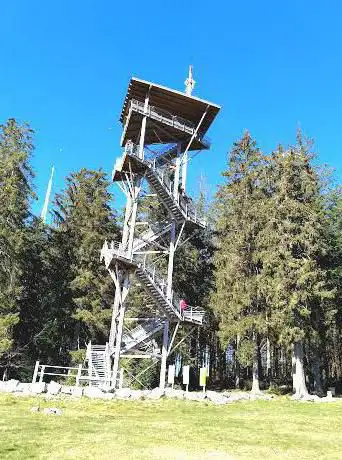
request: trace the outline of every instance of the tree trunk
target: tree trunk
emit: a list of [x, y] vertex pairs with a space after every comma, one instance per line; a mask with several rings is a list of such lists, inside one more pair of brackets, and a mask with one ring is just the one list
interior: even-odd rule
[[307, 389], [305, 380], [304, 363], [304, 354], [303, 341], [296, 341], [293, 346], [293, 362], [292, 360], [293, 367], [292, 372], [293, 370], [293, 382], [294, 398], [299, 399], [307, 397], [309, 395]]
[[240, 365], [236, 357], [236, 352], [238, 348], [240, 339], [240, 337], [241, 336], [237, 335], [236, 343], [234, 353], [235, 374], [235, 387], [236, 389], [240, 389]]
[[324, 394], [321, 375], [321, 362], [318, 356], [313, 356], [312, 366], [311, 367], [314, 383], [314, 390], [317, 395], [321, 396]]
[[259, 357], [260, 351], [258, 341], [258, 340], [255, 336], [254, 343], [255, 343], [254, 348], [253, 364], [252, 369], [252, 386], [251, 393], [256, 394], [260, 393], [261, 392], [260, 388], [259, 377], [260, 372], [259, 371], [259, 365], [260, 361]]
[[266, 379], [268, 384], [270, 385], [271, 381], [271, 346], [269, 338], [267, 336], [266, 349]]

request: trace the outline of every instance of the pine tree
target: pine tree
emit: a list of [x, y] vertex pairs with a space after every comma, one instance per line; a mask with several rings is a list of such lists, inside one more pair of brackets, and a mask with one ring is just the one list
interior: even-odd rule
[[33, 173], [30, 164], [30, 159], [33, 148], [32, 141], [33, 132], [27, 124], [19, 124], [15, 119], [9, 119], [5, 124], [0, 126], [0, 253], [1, 257], [0, 272], [0, 356], [10, 351], [13, 344], [13, 329], [19, 318], [19, 302], [23, 291], [20, 279], [22, 271], [22, 254], [24, 250], [26, 226], [29, 215], [30, 201], [34, 196], [32, 184]]
[[263, 184], [265, 160], [262, 154], [249, 134], [245, 133], [241, 140], [235, 143], [230, 155], [228, 170], [223, 174], [227, 182], [219, 188], [216, 200], [217, 226], [216, 233], [217, 246], [215, 256], [215, 290], [212, 297], [212, 301], [219, 323], [221, 341], [225, 349], [238, 338], [237, 357], [242, 366], [253, 366], [253, 391], [259, 391], [259, 366], [260, 344], [265, 332], [265, 306], [260, 292], [259, 283], [260, 272], [262, 268], [257, 243], [259, 233], [264, 223], [264, 216], [262, 210], [264, 198]]

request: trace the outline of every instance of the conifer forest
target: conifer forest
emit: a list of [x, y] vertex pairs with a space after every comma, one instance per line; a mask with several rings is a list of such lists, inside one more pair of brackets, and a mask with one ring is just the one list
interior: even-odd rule
[[[210, 201], [203, 191], [197, 193], [196, 206], [207, 217], [208, 227], [182, 243], [175, 260], [174, 285], [178, 293], [192, 305], [199, 306], [207, 312], [207, 321], [196, 333], [185, 339], [169, 359], [191, 365], [193, 388], [198, 384], [198, 369], [207, 362], [209, 369], [208, 388], [243, 388], [255, 391], [270, 388], [281, 391], [285, 388], [299, 395], [310, 393], [322, 394], [331, 386], [342, 392], [342, 308], [341, 304], [342, 276], [342, 194], [328, 167], [319, 165], [312, 142], [298, 131], [291, 146], [276, 145], [273, 151], [263, 152], [250, 133], [244, 132], [228, 152], [214, 152], [227, 157], [226, 167], [219, 179], [215, 195]], [[100, 259], [100, 251], [105, 240], [120, 240], [123, 217], [115, 196], [121, 192], [110, 182], [110, 172], [87, 169], [87, 165], [66, 177], [63, 190], [53, 197], [48, 225], [32, 213], [32, 204], [36, 198], [32, 156], [34, 149], [34, 130], [28, 125], [9, 118], [0, 129], [0, 378], [30, 381], [36, 360], [49, 364], [66, 366], [83, 363], [87, 342], [104, 343], [108, 340], [114, 294], [113, 283]], [[138, 283], [133, 283], [127, 312], [132, 316], [148, 316], [148, 303]], [[141, 385], [152, 388], [158, 384], [159, 370], [157, 365], [143, 373]], [[144, 205], [142, 196], [141, 213], [162, 219], [163, 209], [157, 201]], [[136, 373], [144, 366], [150, 365], [146, 360], [126, 361], [127, 370]]]

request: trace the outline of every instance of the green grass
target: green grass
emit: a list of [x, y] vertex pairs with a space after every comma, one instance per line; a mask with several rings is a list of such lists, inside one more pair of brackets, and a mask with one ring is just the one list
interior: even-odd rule
[[[299, 403], [282, 398], [271, 401], [240, 402], [225, 406], [215, 406], [203, 403], [163, 400], [158, 402], [140, 401], [97, 401], [84, 399], [78, 400], [46, 400], [40, 398], [17, 397], [1, 394], [0, 399], [0, 459], [118, 459], [182, 459], [223, 458], [266, 459], [281, 458], [304, 459], [342, 459], [342, 402], [330, 403]], [[60, 407], [63, 411], [62, 417], [30, 412], [31, 407], [39, 405], [43, 407]]]

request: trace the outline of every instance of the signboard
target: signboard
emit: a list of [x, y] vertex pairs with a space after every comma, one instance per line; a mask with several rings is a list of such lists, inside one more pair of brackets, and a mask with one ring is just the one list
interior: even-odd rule
[[173, 365], [169, 365], [168, 370], [168, 383], [173, 385], [174, 384], [175, 370], [175, 366]]
[[185, 365], [184, 367], [183, 365], [183, 373], [182, 371], [183, 377], [183, 383], [184, 385], [188, 385], [189, 383], [190, 366], [189, 365]]
[[199, 382], [200, 386], [205, 387], [206, 385], [207, 372], [207, 368], [206, 367], [202, 367], [201, 369], [200, 367], [200, 377]]

